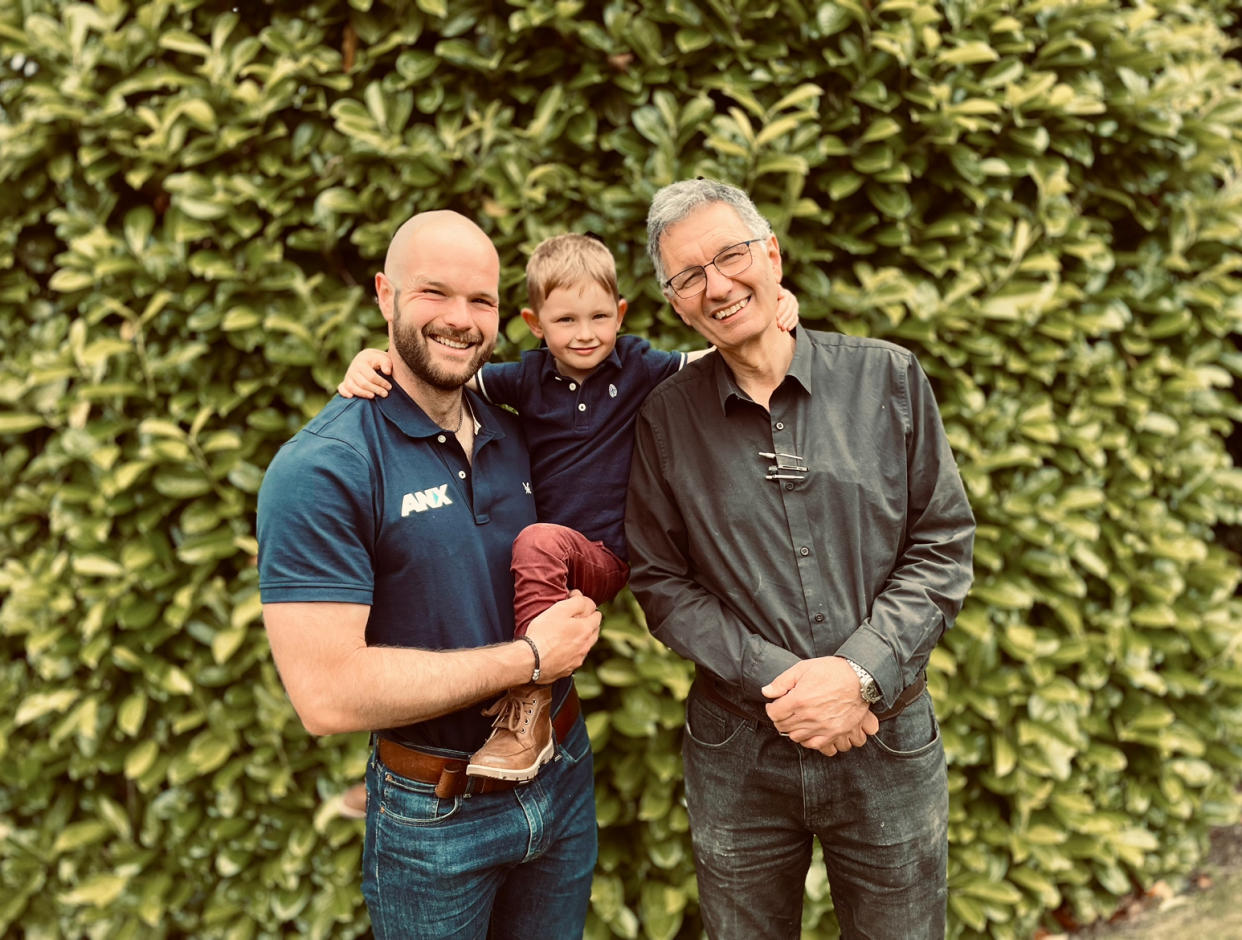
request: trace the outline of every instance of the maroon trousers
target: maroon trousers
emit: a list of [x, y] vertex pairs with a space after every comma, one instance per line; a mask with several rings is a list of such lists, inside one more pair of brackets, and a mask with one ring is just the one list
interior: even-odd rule
[[576, 589], [599, 605], [611, 600], [627, 583], [630, 567], [599, 541], [591, 542], [577, 531], [561, 525], [536, 523], [522, 530], [513, 543], [511, 567], [515, 588], [515, 637], [524, 635], [531, 621], [553, 604], [568, 597], [571, 590]]

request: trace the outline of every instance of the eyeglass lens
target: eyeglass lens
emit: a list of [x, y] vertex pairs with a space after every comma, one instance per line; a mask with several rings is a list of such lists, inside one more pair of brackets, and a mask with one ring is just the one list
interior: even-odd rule
[[[753, 240], [725, 247], [708, 264], [715, 266], [722, 275], [729, 276], [742, 273], [748, 268], [752, 260], [752, 252], [750, 246]], [[695, 266], [676, 275], [670, 281], [670, 285], [677, 294], [684, 297], [696, 295], [705, 289], [707, 282], [705, 266]]]

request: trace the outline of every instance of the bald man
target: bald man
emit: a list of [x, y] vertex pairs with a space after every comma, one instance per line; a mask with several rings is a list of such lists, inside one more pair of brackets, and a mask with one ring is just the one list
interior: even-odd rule
[[[509, 569], [512, 540], [535, 517], [527, 449], [515, 418], [462, 387], [490, 355], [497, 333], [499, 260], [491, 241], [475, 223], [455, 213], [437, 210], [408, 219], [395, 234], [374, 284], [394, 355], [393, 389], [385, 399], [335, 398], [277, 453], [263, 481], [258, 508], [259, 568], [264, 620], [277, 668], [296, 712], [310, 734], [374, 731], [369, 767], [363, 889], [377, 938], [486, 937], [548, 937], [581, 938], [597, 849], [590, 748], [570, 676], [597, 639], [600, 618], [589, 598], [573, 595], [534, 620], [524, 638], [514, 640], [513, 590]], [[478, 706], [508, 689], [531, 681], [552, 685], [557, 757], [529, 784], [466, 776], [467, 759], [486, 739], [491, 725]]]

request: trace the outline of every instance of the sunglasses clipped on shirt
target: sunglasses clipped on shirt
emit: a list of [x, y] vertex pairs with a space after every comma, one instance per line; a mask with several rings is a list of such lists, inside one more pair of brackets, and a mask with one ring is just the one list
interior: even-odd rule
[[[750, 247], [753, 243], [763, 241], [763, 238], [755, 238], [722, 248], [708, 264], [715, 267], [720, 274], [726, 276], [734, 276], [747, 270], [753, 261], [753, 252]], [[669, 278], [663, 285], [684, 299], [696, 296], [706, 290], [707, 280], [706, 266], [697, 265], [687, 268]]]

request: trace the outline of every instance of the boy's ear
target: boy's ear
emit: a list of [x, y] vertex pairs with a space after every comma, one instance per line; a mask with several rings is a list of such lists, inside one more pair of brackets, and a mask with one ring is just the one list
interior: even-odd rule
[[537, 315], [531, 308], [522, 308], [521, 315], [534, 336], [539, 339], [543, 339], [543, 330], [539, 323]]
[[617, 306], [617, 321], [619, 327], [623, 321], [628, 309], [628, 302], [624, 297], [618, 299]]

